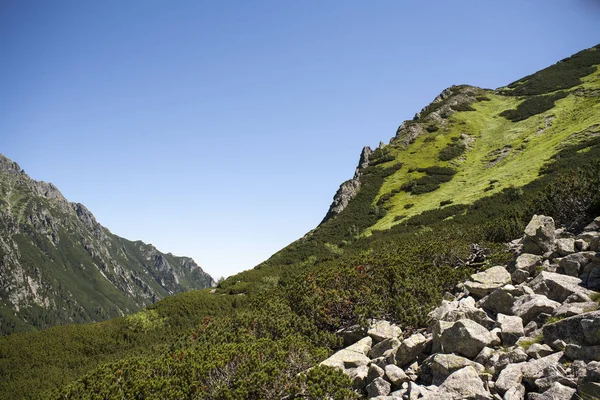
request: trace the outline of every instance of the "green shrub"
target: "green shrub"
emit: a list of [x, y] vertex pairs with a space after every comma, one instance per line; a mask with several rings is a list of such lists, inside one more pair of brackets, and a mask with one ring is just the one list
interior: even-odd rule
[[534, 115], [540, 114], [553, 108], [557, 100], [564, 98], [568, 95], [566, 92], [560, 92], [550, 95], [543, 95], [531, 97], [528, 98], [518, 105], [516, 109], [506, 110], [500, 113], [500, 115], [514, 122], [522, 121]]
[[439, 156], [438, 156], [441, 161], [449, 161], [458, 157], [462, 155], [466, 150], [466, 146], [463, 142], [455, 141], [448, 144], [445, 148], [441, 150]]

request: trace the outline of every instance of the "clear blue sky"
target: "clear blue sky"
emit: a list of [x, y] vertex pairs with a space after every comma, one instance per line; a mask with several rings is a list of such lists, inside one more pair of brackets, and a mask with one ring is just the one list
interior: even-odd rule
[[496, 88], [600, 42], [599, 1], [296, 1], [38, 0], [0, 0], [0, 152], [16, 161], [35, 179], [54, 182], [69, 200], [85, 204], [102, 224], [118, 235], [155, 244], [162, 251], [191, 256], [216, 279], [252, 267], [317, 225], [325, 214], [339, 184], [352, 176], [362, 146], [390, 140], [400, 122], [411, 117], [447, 86], [464, 83]]

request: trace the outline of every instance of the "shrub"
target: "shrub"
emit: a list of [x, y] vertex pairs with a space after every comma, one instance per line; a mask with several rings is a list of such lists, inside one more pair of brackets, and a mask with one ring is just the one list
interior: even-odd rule
[[440, 202], [440, 206], [443, 206], [448, 205], [453, 203], [453, 201], [451, 200], [445, 200]]
[[458, 157], [463, 154], [466, 150], [466, 146], [463, 142], [456, 141], [448, 144], [445, 148], [441, 150], [439, 156], [438, 156], [441, 161], [449, 161]]
[[551, 109], [555, 106], [555, 101], [564, 98], [568, 95], [566, 92], [560, 92], [550, 95], [541, 95], [528, 98], [518, 105], [516, 109], [505, 110], [499, 114], [512, 122], [516, 122], [524, 120], [534, 115], [542, 113]]

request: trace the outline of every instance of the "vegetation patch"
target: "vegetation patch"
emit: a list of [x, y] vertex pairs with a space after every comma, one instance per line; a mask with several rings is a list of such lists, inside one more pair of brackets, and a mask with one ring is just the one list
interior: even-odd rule
[[506, 110], [499, 114], [512, 122], [516, 122], [524, 120], [534, 115], [540, 114], [553, 108], [557, 100], [567, 97], [568, 93], [564, 92], [559, 92], [554, 94], [548, 95], [533, 96], [528, 98], [518, 105], [516, 109]]
[[458, 157], [462, 155], [466, 150], [466, 145], [461, 141], [456, 140], [448, 144], [445, 148], [440, 151], [439, 156], [440, 161], [449, 161]]
[[426, 175], [420, 178], [413, 180], [407, 182], [401, 186], [401, 190], [416, 195], [430, 192], [439, 188], [441, 183], [449, 182], [456, 172], [453, 168], [446, 167], [432, 166], [434, 167], [421, 168], [417, 171], [426, 173]]

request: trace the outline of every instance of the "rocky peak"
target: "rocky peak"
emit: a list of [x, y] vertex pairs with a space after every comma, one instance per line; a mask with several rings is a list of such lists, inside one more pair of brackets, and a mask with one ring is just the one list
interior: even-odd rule
[[341, 213], [347, 206], [351, 200], [355, 197], [359, 190], [360, 186], [360, 178], [364, 169], [368, 167], [371, 155], [373, 151], [369, 146], [365, 146], [362, 150], [356, 170], [353, 178], [342, 183], [334, 196], [333, 201], [325, 217], [321, 223], [325, 222], [331, 218]]
[[15, 162], [6, 157], [1, 154], [0, 155], [0, 172], [2, 172], [14, 175], [25, 175], [25, 173], [23, 169]]

